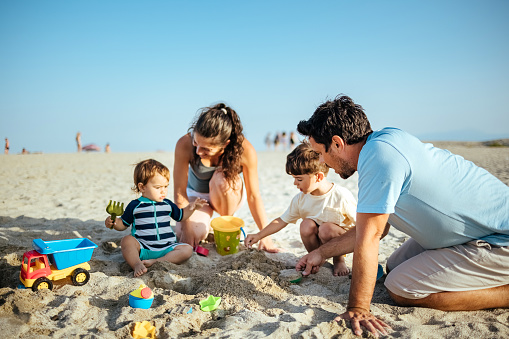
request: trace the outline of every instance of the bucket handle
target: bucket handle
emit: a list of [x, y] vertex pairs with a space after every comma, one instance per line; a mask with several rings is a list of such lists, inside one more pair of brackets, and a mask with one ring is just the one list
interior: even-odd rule
[[240, 242], [243, 242], [245, 239], [246, 238], [246, 234], [244, 230], [243, 231], [243, 227], [240, 227], [240, 229], [244, 237], [244, 240], [240, 240]]

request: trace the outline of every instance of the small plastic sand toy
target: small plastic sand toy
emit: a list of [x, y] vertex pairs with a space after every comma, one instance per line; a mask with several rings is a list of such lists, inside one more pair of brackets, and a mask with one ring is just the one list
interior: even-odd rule
[[86, 238], [78, 238], [76, 239], [68, 239], [49, 241], [44, 241], [41, 239], [33, 239], [32, 244], [33, 250], [24, 253], [23, 256], [20, 275], [20, 287], [25, 288], [30, 288], [34, 291], [41, 289], [47, 289], [52, 290], [53, 286], [53, 281], [63, 279], [70, 275], [72, 283], [76, 286], [83, 286], [90, 280], [90, 266], [87, 261], [91, 259], [93, 251], [98, 246]]
[[155, 327], [151, 325], [149, 321], [144, 321], [142, 322], [136, 322], [134, 327], [132, 333], [133, 338], [136, 339], [146, 338], [155, 339]]
[[205, 257], [208, 256], [209, 252], [209, 250], [203, 247], [197, 245], [194, 249], [194, 250], [198, 255], [205, 256]]
[[382, 266], [379, 264], [378, 263], [378, 268], [376, 280], [378, 280], [384, 275], [384, 271]]
[[141, 284], [139, 288], [130, 293], [129, 298], [129, 305], [134, 308], [147, 309], [151, 307], [154, 298], [154, 294], [150, 288], [143, 284]]
[[201, 310], [209, 312], [215, 310], [219, 305], [221, 301], [221, 297], [215, 297], [211, 295], [208, 298], [203, 300], [199, 302], [201, 307]]
[[168, 313], [172, 315], [179, 314], [191, 314], [193, 310], [193, 307], [188, 305], [180, 305], [168, 311]]
[[119, 216], [123, 215], [124, 209], [124, 203], [120, 203], [115, 201], [110, 200], [106, 208], [106, 212], [109, 213], [114, 224], [116, 217], [121, 217]]
[[290, 283], [295, 284], [300, 283], [303, 277], [302, 273], [301, 272], [300, 276], [289, 281]]

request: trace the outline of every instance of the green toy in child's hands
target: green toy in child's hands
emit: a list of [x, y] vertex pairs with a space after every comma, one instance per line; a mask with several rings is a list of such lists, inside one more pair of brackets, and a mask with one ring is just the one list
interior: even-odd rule
[[106, 212], [111, 215], [111, 219], [115, 224], [116, 217], [120, 216], [123, 214], [124, 210], [124, 203], [122, 203], [110, 200], [106, 208]]

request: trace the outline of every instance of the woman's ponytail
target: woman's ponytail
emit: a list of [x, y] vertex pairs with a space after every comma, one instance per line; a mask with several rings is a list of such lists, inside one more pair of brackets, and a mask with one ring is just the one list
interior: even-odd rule
[[[234, 184], [236, 177], [242, 172], [241, 162], [241, 158], [244, 150], [242, 145], [244, 140], [243, 129], [240, 119], [235, 110], [227, 106], [223, 102], [211, 107], [207, 107], [202, 109], [198, 117], [189, 130], [195, 132], [204, 137], [212, 139], [219, 145], [223, 145], [230, 141], [226, 146], [220, 160], [221, 170], [225, 178], [230, 184]], [[195, 161], [199, 161], [199, 157], [195, 153]]]

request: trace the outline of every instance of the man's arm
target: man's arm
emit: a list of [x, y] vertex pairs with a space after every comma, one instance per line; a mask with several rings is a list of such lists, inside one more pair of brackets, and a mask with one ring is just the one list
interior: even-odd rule
[[296, 265], [296, 270], [301, 271], [304, 276], [317, 273], [319, 269], [324, 263], [326, 259], [336, 256], [338, 256], [350, 253], [354, 250], [356, 228], [354, 227], [342, 235], [332, 239], [318, 248], [304, 256], [300, 259]]
[[350, 290], [349, 300], [347, 311], [335, 319], [347, 319], [351, 321], [352, 329], [356, 335], [362, 335], [361, 325], [377, 336], [377, 330], [386, 334], [385, 328], [387, 325], [370, 314], [370, 305], [376, 281], [378, 258], [379, 242], [381, 238], [387, 234], [389, 228], [387, 223], [389, 214], [381, 214], [357, 213], [357, 222], [353, 261], [352, 280]]

